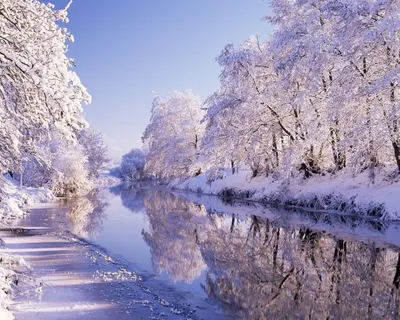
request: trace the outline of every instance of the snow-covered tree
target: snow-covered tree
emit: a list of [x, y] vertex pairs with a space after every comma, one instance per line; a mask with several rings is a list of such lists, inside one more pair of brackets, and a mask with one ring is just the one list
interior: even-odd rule
[[95, 178], [99, 176], [100, 171], [110, 160], [107, 156], [107, 147], [104, 143], [103, 136], [101, 132], [95, 130], [87, 129], [78, 132], [77, 136], [78, 142], [83, 148], [84, 153], [87, 158], [87, 164], [89, 175], [90, 177]]
[[67, 8], [55, 11], [52, 5], [46, 5], [36, 0], [3, 0], [0, 4], [0, 26], [1, 30], [0, 47], [0, 171], [18, 170], [21, 154], [29, 154], [36, 157], [35, 146], [38, 140], [46, 136], [50, 130], [55, 130], [65, 139], [73, 140], [76, 132], [88, 126], [82, 115], [82, 103], [90, 103], [90, 97], [81, 83], [77, 75], [72, 71], [73, 60], [66, 56], [67, 48], [67, 42], [73, 40], [72, 35], [64, 28], [59, 25], [58, 21], [67, 22]]
[[[46, 187], [53, 191], [56, 196], [72, 196], [83, 195], [90, 191], [93, 185], [89, 178], [88, 159], [82, 146], [76, 142], [65, 141], [58, 137], [46, 140], [43, 140], [40, 145], [36, 146], [37, 153], [35, 157], [29, 154], [25, 155], [21, 163], [22, 175], [22, 183], [27, 186], [38, 187]], [[21, 179], [21, 171], [17, 171], [14, 176], [17, 180]]]
[[[216, 59], [221, 67], [220, 88], [206, 100], [205, 105], [207, 111], [203, 120], [200, 105], [185, 93], [174, 92], [167, 100], [157, 96], [154, 100], [151, 122], [145, 131], [144, 140], [149, 150], [146, 169], [149, 173], [161, 177], [181, 177], [210, 170], [210, 181], [230, 169], [233, 175], [241, 166], [252, 170], [252, 176], [272, 174], [276, 177], [288, 178], [303, 172], [305, 177], [326, 172], [337, 172], [346, 169], [354, 174], [368, 169], [373, 179], [376, 166], [395, 164], [400, 172], [400, 127], [398, 102], [399, 98], [400, 50], [400, 2], [395, 0], [367, 1], [363, 0], [345, 1], [319, 0], [271, 0], [272, 16], [266, 19], [275, 26], [274, 34], [265, 42], [260, 42], [257, 37], [251, 37], [237, 48], [229, 44]], [[187, 110], [197, 110], [193, 114]]]
[[222, 68], [220, 89], [207, 100], [207, 126], [202, 145], [202, 153], [205, 162], [214, 169], [232, 167], [233, 163], [244, 164], [253, 171], [253, 176], [272, 172], [288, 175], [304, 170], [305, 177], [328, 170], [335, 171], [348, 167], [355, 173], [375, 166], [379, 163], [400, 163], [400, 150], [398, 146], [398, 112], [396, 106], [398, 91], [398, 55], [399, 49], [398, 18], [399, 2], [390, 0], [371, 2], [362, 0], [347, 2], [306, 0], [302, 1], [271, 1], [273, 16], [267, 19], [275, 25], [275, 31], [269, 42], [259, 43], [254, 36], [237, 48], [229, 44], [217, 59]]
[[131, 150], [128, 154], [123, 155], [119, 171], [120, 175], [123, 180], [138, 180], [144, 177], [144, 170], [146, 159], [144, 152], [140, 149], [136, 149]]
[[397, 123], [398, 115], [395, 106], [398, 93], [398, 56], [399, 38], [398, 31], [400, 6], [398, 1], [326, 1], [307, 1], [272, 1], [274, 15], [270, 20], [278, 27], [273, 39], [272, 51], [275, 57], [274, 62], [284, 88], [289, 92], [293, 92], [292, 103], [297, 112], [299, 128], [303, 127], [304, 137], [310, 155], [314, 158], [313, 163], [327, 161], [321, 156], [329, 145], [332, 160], [338, 170], [350, 165], [355, 172], [383, 163], [396, 161], [399, 168], [400, 162], [397, 138]]
[[205, 113], [201, 108], [201, 100], [190, 91], [173, 91], [170, 96], [165, 99], [159, 96], [154, 97], [151, 119], [144, 133], [143, 140], [148, 147], [145, 170], [148, 175], [163, 178], [180, 177], [198, 173], [199, 168], [195, 167], [195, 163], [204, 129], [204, 125], [201, 121]]
[[325, 14], [332, 22], [332, 46], [337, 59], [342, 61], [347, 79], [345, 96], [351, 104], [358, 112], [354, 118], [352, 136], [352, 141], [357, 147], [352, 149], [355, 161], [361, 158], [366, 165], [374, 166], [378, 163], [396, 162], [400, 171], [399, 130], [398, 126], [399, 112], [397, 107], [399, 99], [399, 63], [400, 37], [398, 32], [400, 24], [400, 1], [393, 0], [375, 1], [371, 2], [358, 0], [358, 1], [335, 4], [329, 1]]
[[50, 184], [51, 189], [56, 196], [77, 196], [86, 194], [92, 189], [93, 184], [89, 179], [89, 173], [87, 165], [88, 161], [83, 149], [79, 144], [66, 143], [61, 141], [59, 142], [54, 142], [51, 147], [54, 158], [52, 162], [52, 168]]
[[264, 174], [269, 174], [273, 168], [277, 168], [279, 164], [280, 151], [278, 145], [282, 140], [284, 135], [289, 136], [287, 125], [275, 107], [276, 101], [276, 82], [277, 76], [272, 68], [271, 56], [269, 52], [267, 43], [261, 44], [256, 37], [251, 37], [238, 48], [228, 44], [217, 59], [222, 69], [220, 77], [221, 85], [220, 89], [207, 99], [206, 103], [207, 107], [207, 127], [202, 143], [202, 153], [211, 168], [231, 167], [233, 174], [235, 170], [235, 165], [245, 164], [253, 170], [253, 175]]

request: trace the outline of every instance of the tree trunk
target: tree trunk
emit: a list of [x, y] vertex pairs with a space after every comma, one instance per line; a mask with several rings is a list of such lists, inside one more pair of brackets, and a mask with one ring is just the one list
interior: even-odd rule
[[395, 276], [394, 275], [393, 283], [394, 287], [398, 290], [400, 287], [400, 252], [398, 255], [398, 260], [397, 260]]
[[339, 121], [337, 117], [335, 117], [334, 126], [330, 128], [331, 144], [332, 151], [333, 153], [334, 161], [337, 171], [341, 170], [346, 167], [346, 154], [339, 148], [339, 144], [341, 140], [339, 126]]
[[[394, 138], [398, 133], [398, 118], [394, 116], [393, 123], [393, 129], [392, 127], [393, 135], [393, 140], [392, 144], [397, 165], [399, 173], [400, 173], [400, 155], [399, 140]], [[390, 98], [392, 105], [392, 109], [396, 110], [395, 105], [395, 89], [396, 87], [394, 83], [391, 83], [391, 91]], [[390, 127], [389, 125], [389, 129], [390, 131]]]
[[279, 158], [277, 142], [276, 136], [277, 135], [273, 134], [272, 139], [273, 152], [275, 157], [275, 167], [278, 168], [279, 166]]
[[400, 173], [400, 150], [399, 146], [397, 142], [393, 142], [392, 144], [394, 151], [394, 153], [398, 169], [399, 173]]

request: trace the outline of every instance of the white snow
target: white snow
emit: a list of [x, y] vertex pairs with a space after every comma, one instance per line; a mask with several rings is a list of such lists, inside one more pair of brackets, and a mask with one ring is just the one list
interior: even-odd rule
[[0, 319], [5, 320], [14, 320], [14, 317], [11, 312], [5, 309], [0, 308]]
[[[0, 217], [4, 224], [8, 224], [15, 218], [23, 216], [27, 207], [35, 203], [49, 201], [54, 198], [51, 192], [42, 188], [37, 189], [24, 187], [21, 188], [17, 186], [16, 182], [9, 178], [5, 177], [0, 179], [1, 188]], [[30, 281], [35, 281], [28, 276], [32, 268], [21, 258], [7, 254], [1, 253], [0, 256], [0, 319], [5, 320], [14, 319], [13, 314], [7, 310], [19, 287], [21, 287], [23, 282]]]
[[298, 177], [287, 179], [275, 179], [272, 177], [261, 177], [251, 178], [251, 171], [243, 170], [236, 174], [226, 173], [226, 177], [220, 180], [216, 180], [209, 184], [207, 182], [207, 173], [184, 181], [175, 180], [170, 184], [173, 188], [191, 190], [197, 192], [217, 195], [226, 188], [235, 189], [236, 193], [242, 193], [250, 190], [250, 199], [258, 201], [260, 200], [273, 199], [283, 203], [288, 200], [310, 199], [314, 197], [320, 198], [329, 195], [336, 196], [343, 201], [348, 202], [354, 201], [354, 204], [359, 207], [361, 211], [382, 204], [386, 210], [388, 215], [386, 218], [395, 219], [400, 219], [400, 178], [392, 179], [391, 174], [395, 168], [385, 169], [382, 168], [378, 170], [374, 183], [371, 181], [368, 170], [355, 176], [349, 173], [343, 173], [335, 175], [315, 176], [309, 179], [304, 179], [300, 174]]
[[24, 284], [30, 283], [31, 288], [34, 286], [34, 279], [29, 276], [31, 269], [29, 265], [21, 258], [13, 256], [8, 254], [2, 253], [0, 257], [1, 264], [0, 265], [0, 319], [5, 320], [14, 319], [14, 317], [8, 309], [12, 301], [18, 293], [21, 293], [21, 288], [24, 288]]
[[4, 222], [12, 218], [20, 217], [24, 215], [27, 206], [37, 203], [47, 202], [53, 200], [54, 198], [53, 194], [48, 190], [44, 188], [32, 188], [24, 187], [20, 188], [15, 181], [7, 177], [3, 177], [0, 182], [2, 184], [1, 189], [0, 217]]

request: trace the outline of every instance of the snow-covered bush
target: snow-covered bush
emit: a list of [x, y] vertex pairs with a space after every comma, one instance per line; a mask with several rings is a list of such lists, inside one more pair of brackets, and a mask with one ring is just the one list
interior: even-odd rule
[[20, 170], [13, 174], [13, 178], [21, 182], [25, 186], [38, 188], [42, 187], [47, 186], [50, 181], [51, 173], [51, 162], [49, 163], [42, 162], [41, 160], [36, 157], [30, 155], [26, 155], [24, 160], [21, 165], [22, 175]]
[[216, 169], [211, 170], [207, 173], [207, 177], [206, 181], [208, 185], [211, 185], [213, 181], [224, 179], [226, 176], [226, 170], [221, 168]]

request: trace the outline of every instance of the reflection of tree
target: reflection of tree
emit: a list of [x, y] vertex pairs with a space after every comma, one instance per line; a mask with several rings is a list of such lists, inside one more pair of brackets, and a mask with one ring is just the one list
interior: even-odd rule
[[150, 223], [150, 227], [148, 232], [143, 232], [143, 236], [146, 242], [151, 248], [153, 268], [159, 275], [164, 269], [174, 282], [179, 281], [191, 282], [199, 276], [205, 267], [198, 245], [198, 229], [202, 227], [200, 221], [203, 219], [206, 212], [199, 206], [183, 201], [167, 192], [150, 193], [145, 199], [145, 203]]
[[67, 216], [71, 224], [72, 228], [72, 232], [77, 235], [83, 237], [95, 237], [101, 232], [103, 219], [106, 217], [105, 210], [108, 204], [104, 199], [100, 198], [97, 192], [93, 192], [86, 197], [77, 198], [72, 201], [68, 201], [67, 205], [69, 212], [68, 210]]
[[[345, 318], [364, 319], [385, 319], [400, 318], [400, 249], [387, 247], [377, 247], [371, 243], [364, 243], [350, 237], [345, 238], [332, 236], [328, 232], [315, 230], [310, 227], [293, 228], [287, 219], [271, 221], [256, 215], [240, 220], [236, 214], [228, 215], [206, 212], [203, 206], [179, 198], [166, 191], [147, 191], [143, 196], [149, 220], [149, 232], [143, 232], [143, 236], [151, 250], [154, 269], [158, 273], [165, 271], [175, 281], [191, 282], [207, 267], [206, 279], [202, 286], [209, 297], [219, 302], [223, 309], [247, 319], [341, 319]], [[251, 208], [243, 208], [237, 210], [249, 212]]]
[[133, 184], [122, 184], [110, 188], [110, 190], [113, 194], [121, 196], [122, 205], [128, 209], [133, 212], [139, 212], [143, 211], [145, 207], [144, 200], [144, 195], [145, 193], [143, 189], [137, 188], [137, 186]]
[[213, 220], [221, 220], [207, 229], [207, 234], [200, 238], [205, 239], [200, 245], [205, 261], [210, 269], [204, 287], [207, 293], [231, 311], [235, 311], [247, 319], [269, 319], [294, 318], [323, 319], [330, 318], [341, 319], [345, 318], [364, 319], [390, 318], [399, 316], [394, 303], [390, 304], [393, 299], [392, 287], [396, 280], [396, 263], [397, 255], [390, 249], [379, 248], [359, 242], [335, 238], [327, 234], [306, 229], [296, 230], [274, 226], [259, 217], [254, 217], [232, 226], [231, 218], [213, 215]]

